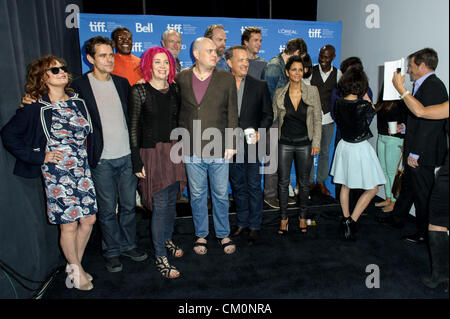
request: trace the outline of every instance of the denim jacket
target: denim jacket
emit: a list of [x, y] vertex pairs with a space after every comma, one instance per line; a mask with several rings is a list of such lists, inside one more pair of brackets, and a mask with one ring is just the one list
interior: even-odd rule
[[265, 66], [262, 77], [267, 83], [270, 92], [270, 96], [272, 100], [276, 90], [283, 87], [288, 83], [288, 79], [285, 70], [285, 64], [281, 53], [275, 57], [271, 59], [269, 63]]

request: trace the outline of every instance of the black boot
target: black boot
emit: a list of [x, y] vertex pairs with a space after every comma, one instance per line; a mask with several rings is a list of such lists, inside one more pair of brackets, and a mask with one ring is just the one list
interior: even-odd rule
[[344, 238], [348, 240], [352, 240], [352, 241], [356, 240], [355, 234], [356, 232], [356, 223], [350, 216], [345, 222], [344, 227], [345, 231], [344, 232]]
[[343, 216], [340, 221], [339, 226], [339, 230], [343, 237], [345, 238], [346, 222], [350, 217], [347, 217]]
[[422, 283], [426, 286], [430, 288], [435, 288], [442, 283], [446, 284], [445, 285], [445, 290], [448, 291], [449, 277], [449, 238], [447, 232], [433, 231], [429, 231], [428, 234], [430, 254], [431, 254], [431, 259], [432, 271], [431, 276], [427, 276], [422, 278]]

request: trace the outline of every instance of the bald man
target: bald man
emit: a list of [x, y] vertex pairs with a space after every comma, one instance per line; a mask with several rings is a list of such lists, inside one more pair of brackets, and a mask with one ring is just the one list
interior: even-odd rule
[[208, 176], [210, 181], [215, 234], [226, 254], [231, 254], [237, 249], [229, 237], [230, 232], [229, 217], [228, 181], [229, 167], [228, 160], [232, 158], [235, 153], [235, 143], [225, 144], [230, 140], [225, 139], [225, 128], [235, 129], [238, 125], [237, 91], [234, 78], [231, 73], [217, 68], [217, 47], [211, 39], [202, 37], [195, 40], [193, 46], [194, 66], [179, 73], [176, 80], [180, 88], [181, 102], [179, 117], [179, 125], [189, 133], [189, 137], [183, 137], [183, 143], [187, 175], [190, 189], [190, 199], [195, 231], [197, 238], [194, 244], [194, 252], [203, 256], [207, 251], [207, 237], [209, 233], [207, 200]]
[[316, 86], [319, 91], [322, 108], [322, 135], [317, 170], [316, 182], [314, 184], [315, 170], [313, 165], [310, 175], [310, 190], [318, 189], [323, 194], [329, 196], [330, 192], [325, 185], [325, 182], [328, 177], [329, 171], [329, 151], [332, 138], [334, 131], [334, 122], [331, 116], [330, 109], [331, 105], [331, 94], [333, 89], [337, 84], [341, 76], [341, 71], [333, 66], [332, 62], [336, 56], [335, 53], [335, 48], [331, 45], [326, 45], [321, 48], [319, 56], [319, 63], [312, 68], [311, 85]]

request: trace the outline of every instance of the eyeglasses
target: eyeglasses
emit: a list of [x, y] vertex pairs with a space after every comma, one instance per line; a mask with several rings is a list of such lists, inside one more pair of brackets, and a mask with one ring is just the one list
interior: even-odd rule
[[50, 71], [53, 73], [51, 74], [57, 75], [60, 71], [61, 69], [62, 71], [67, 73], [68, 71], [67, 66], [62, 66], [60, 67], [53, 67], [46, 70], [46, 71]]

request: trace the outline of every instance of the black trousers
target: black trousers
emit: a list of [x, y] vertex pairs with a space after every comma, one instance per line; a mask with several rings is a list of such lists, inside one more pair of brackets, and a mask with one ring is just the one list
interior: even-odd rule
[[300, 186], [299, 189], [298, 200], [300, 207], [300, 218], [306, 218], [309, 192], [309, 177], [312, 165], [313, 165], [313, 158], [311, 155], [311, 145], [301, 146], [295, 146], [280, 144], [279, 142], [278, 147], [278, 187], [281, 219], [288, 219], [287, 211], [289, 190], [288, 192], [292, 162], [294, 159], [297, 180]]
[[[449, 228], [449, 177], [448, 170], [446, 174], [438, 174], [435, 181], [432, 193], [430, 198], [429, 213], [429, 223], [433, 225]], [[443, 164], [448, 166], [448, 161], [447, 164]]]
[[425, 235], [428, 230], [428, 226], [429, 212], [428, 208], [430, 197], [434, 182], [434, 166], [418, 166], [417, 168], [413, 168], [406, 164], [402, 179], [401, 190], [399, 197], [396, 202], [393, 213], [399, 218], [403, 220], [407, 217], [413, 203], [415, 206], [415, 212], [417, 229], [420, 234]]

